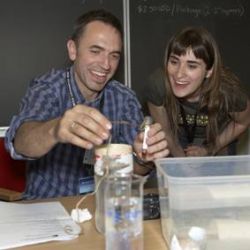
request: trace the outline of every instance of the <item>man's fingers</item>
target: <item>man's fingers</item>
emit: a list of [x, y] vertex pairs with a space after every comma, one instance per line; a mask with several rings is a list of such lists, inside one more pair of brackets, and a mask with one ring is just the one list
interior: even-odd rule
[[98, 124], [105, 128], [106, 130], [110, 130], [112, 126], [111, 122], [100, 112], [97, 109], [90, 107], [82, 105], [77, 105], [75, 108], [75, 110], [78, 114], [79, 112], [79, 117], [84, 118], [85, 116], [89, 117], [93, 120]]
[[[73, 139], [76, 136], [91, 143], [91, 144], [98, 145], [102, 144], [104, 139], [105, 140], [108, 139], [109, 135], [107, 132], [103, 132], [103, 133], [99, 131], [99, 133], [94, 133], [90, 130], [81, 124], [77, 123], [78, 122], [73, 122], [74, 126], [71, 126], [70, 131], [74, 135]], [[95, 125], [92, 124], [91, 126], [92, 128], [96, 126]], [[98, 129], [98, 126], [95, 128]]]
[[103, 143], [103, 141], [108, 139], [110, 135], [111, 122], [103, 115], [99, 111], [94, 108], [83, 105], [77, 105], [71, 109], [66, 111], [63, 116], [60, 120], [55, 131], [55, 135], [61, 143], [69, 143], [85, 148], [91, 148], [95, 145], [99, 145]]
[[[110, 130], [112, 126], [110, 121], [97, 110], [93, 108], [89, 107], [85, 107], [83, 108], [81, 113], [79, 112], [75, 119], [78, 124], [77, 129], [73, 131], [81, 137], [95, 141], [98, 137], [102, 140], [106, 140], [109, 136], [109, 130]], [[85, 132], [87, 132], [87, 131], [91, 132], [94, 137], [95, 138], [90, 138], [88, 132], [85, 136]]]
[[73, 134], [71, 134], [68, 140], [69, 142], [70, 143], [74, 145], [78, 146], [82, 148], [88, 149], [92, 149], [94, 145], [89, 141], [79, 137], [80, 136], [77, 136]]

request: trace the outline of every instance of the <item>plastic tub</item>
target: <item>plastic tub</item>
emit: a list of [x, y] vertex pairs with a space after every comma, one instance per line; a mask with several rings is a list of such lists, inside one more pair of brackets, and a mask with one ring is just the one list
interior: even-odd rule
[[161, 215], [162, 231], [165, 239], [170, 249], [174, 249], [175, 244], [182, 249], [203, 249], [212, 250], [217, 249], [224, 250], [249, 250], [250, 242], [250, 156], [246, 155], [244, 156], [195, 157], [175, 158], [167, 158], [156, 160], [158, 182], [161, 211]]

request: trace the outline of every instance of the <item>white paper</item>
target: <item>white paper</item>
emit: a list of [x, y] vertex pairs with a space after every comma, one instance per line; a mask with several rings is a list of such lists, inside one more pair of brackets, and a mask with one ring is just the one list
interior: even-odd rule
[[0, 249], [6, 249], [39, 243], [58, 240], [70, 240], [76, 238], [80, 234], [81, 230], [80, 226], [75, 223], [61, 204], [60, 202], [46, 202], [31, 204], [23, 204], [4, 202], [0, 202]]
[[79, 209], [79, 208], [77, 209], [73, 209], [71, 212], [71, 217], [73, 220], [74, 221], [78, 223], [81, 223], [85, 221], [90, 220], [92, 219], [92, 215], [91, 214], [87, 208], [83, 209]]
[[7, 130], [9, 127], [0, 127], [0, 138], [4, 138]]

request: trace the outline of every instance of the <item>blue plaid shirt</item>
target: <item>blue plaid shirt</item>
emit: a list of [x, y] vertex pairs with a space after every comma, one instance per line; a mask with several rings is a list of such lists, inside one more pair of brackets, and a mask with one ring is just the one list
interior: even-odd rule
[[[29, 199], [53, 197], [75, 195], [79, 194], [79, 179], [90, 175], [83, 163], [83, 159], [85, 150], [70, 144], [57, 144], [52, 150], [42, 157], [38, 159], [28, 159], [23, 156], [16, 153], [12, 143], [17, 130], [22, 123], [26, 121], [46, 121], [63, 115], [66, 110], [72, 108], [72, 103], [66, 81], [66, 70], [52, 70], [46, 74], [32, 81], [24, 97], [21, 102], [19, 114], [13, 117], [9, 129], [6, 134], [5, 141], [6, 147], [14, 159], [27, 159], [27, 180], [26, 189], [24, 193], [24, 198]], [[133, 125], [131, 126], [124, 124], [113, 124], [112, 131], [112, 143], [121, 143], [132, 144], [138, 131], [143, 118], [140, 105], [133, 91], [115, 80], [111, 80], [105, 87], [96, 100], [88, 102], [82, 96], [73, 76], [73, 69], [71, 66], [70, 71], [70, 82], [73, 93], [74, 99], [77, 104], [83, 104], [100, 109], [103, 114], [111, 121], [128, 121]]]

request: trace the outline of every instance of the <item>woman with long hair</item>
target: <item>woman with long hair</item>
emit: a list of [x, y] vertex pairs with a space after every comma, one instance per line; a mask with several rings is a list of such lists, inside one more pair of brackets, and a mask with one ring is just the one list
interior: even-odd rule
[[241, 88], [239, 80], [231, 71], [223, 66], [221, 56], [216, 42], [210, 33], [205, 29], [201, 27], [187, 27], [172, 37], [167, 45], [165, 53], [163, 74], [165, 75], [165, 99], [162, 98], [163, 87], [156, 87], [151, 81], [149, 93], [147, 99], [149, 110], [154, 119], [162, 124], [166, 132], [170, 150], [173, 156], [202, 156], [222, 154], [236, 154], [236, 139], [248, 128], [250, 121], [250, 104], [249, 99], [245, 92]]

